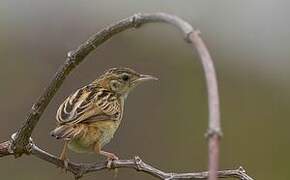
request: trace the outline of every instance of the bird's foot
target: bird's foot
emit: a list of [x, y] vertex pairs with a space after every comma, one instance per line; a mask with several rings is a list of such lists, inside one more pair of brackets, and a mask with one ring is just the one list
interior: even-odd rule
[[108, 160], [118, 160], [119, 159], [115, 154], [108, 152], [104, 151], [100, 151], [99, 153], [104, 156], [107, 157]]
[[65, 159], [64, 161], [63, 159], [64, 169], [65, 172], [66, 174], [69, 168], [68, 163], [69, 162], [68, 159]]
[[108, 161], [109, 160], [113, 160], [111, 161], [115, 160], [119, 160], [119, 157], [112, 153], [108, 153], [107, 156]]
[[62, 172], [68, 173], [67, 172], [69, 168], [69, 160], [66, 158], [60, 158], [60, 160], [61, 160], [63, 164], [57, 167], [61, 169], [61, 173]]
[[112, 169], [112, 163], [114, 160], [118, 160], [119, 159], [115, 154], [108, 152], [104, 151], [100, 151], [100, 154], [107, 157], [107, 168]]
[[65, 141], [65, 143], [61, 153], [59, 159], [62, 161], [63, 165], [60, 165], [59, 168], [64, 169], [65, 174], [66, 173], [69, 167], [68, 168], [69, 162], [67, 156], [67, 149], [68, 141]]
[[111, 153], [110, 152], [108, 157], [107, 155], [107, 167], [109, 170], [113, 169], [114, 171], [114, 176], [113, 176], [115, 180], [117, 177], [118, 173], [118, 169], [114, 167], [113, 163], [115, 159], [116, 160], [120, 159], [115, 155], [116, 154]]

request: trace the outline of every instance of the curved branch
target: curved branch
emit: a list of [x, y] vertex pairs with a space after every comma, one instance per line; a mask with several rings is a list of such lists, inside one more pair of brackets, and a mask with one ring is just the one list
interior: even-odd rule
[[208, 146], [209, 156], [208, 154], [209, 161], [208, 165], [209, 169], [209, 180], [215, 180], [217, 176], [218, 167], [219, 159], [219, 144], [220, 138], [222, 134], [220, 123], [220, 118], [219, 99], [218, 88], [216, 74], [214, 66], [213, 61], [206, 46], [204, 42], [199, 35], [200, 33], [199, 31], [195, 31], [190, 34], [190, 38], [194, 44], [200, 56], [204, 71], [206, 79], [208, 97], [209, 115], [209, 126], [207, 132], [207, 136], [209, 139]]
[[137, 14], [110, 25], [92, 36], [75, 50], [71, 51], [67, 54], [67, 58], [64, 64], [59, 69], [50, 83], [43, 93], [32, 107], [26, 118], [25, 122], [18, 131], [11, 147], [16, 157], [20, 156], [24, 153], [28, 153], [26, 147], [29, 143], [29, 139], [42, 114], [53, 97], [69, 73], [80, 63], [81, 63], [88, 54], [113, 36], [127, 29], [140, 27], [143, 24], [155, 22], [161, 22], [173, 25], [179, 29], [183, 34], [187, 42], [192, 43], [196, 47], [202, 63], [207, 83], [209, 112], [209, 126], [208, 130], [209, 138], [209, 180], [216, 180], [219, 160], [218, 156], [219, 152], [219, 142], [221, 133], [219, 107], [219, 101], [217, 83], [215, 71], [212, 60], [206, 47], [199, 35], [199, 30], [194, 30], [190, 24], [176, 16], [163, 13], [154, 13], [152, 14]]
[[163, 13], [156, 13], [152, 14], [136, 14], [132, 16], [119, 21], [119, 22], [112, 24], [98, 32], [92, 36], [86, 41], [81, 44], [77, 49], [71, 51], [67, 54], [67, 58], [65, 62], [58, 70], [48, 86], [43, 93], [32, 107], [26, 118], [26, 120], [19, 130], [16, 136], [16, 139], [13, 146], [16, 156], [22, 156], [20, 155], [26, 152], [25, 147], [29, 142], [29, 138], [31, 135], [42, 114], [53, 97], [62, 84], [65, 79], [69, 74], [78, 64], [82, 62], [87, 55], [99, 46], [112, 37], [117, 34], [128, 29], [140, 27], [142, 25], [147, 23], [158, 22], [162, 22], [171, 24], [179, 28], [183, 33], [186, 39], [189, 41], [188, 38], [189, 34], [194, 30], [191, 25], [176, 16], [171, 15]]
[[[136, 171], [140, 171], [160, 179], [168, 180], [177, 179], [207, 179], [210, 173], [206, 172], [202, 172], [182, 173], [168, 173], [158, 169], [146, 163], [140, 158], [137, 155], [134, 159], [122, 160], [116, 160], [108, 162], [92, 163], [76, 163], [69, 161], [66, 170], [72, 173], [77, 179], [88, 173], [100, 171], [105, 170], [124, 168], [135, 169]], [[31, 141], [28, 146], [29, 154], [33, 155], [38, 158], [53, 164], [59, 167], [65, 168], [63, 161], [59, 159], [55, 156], [41, 149], [37, 146]], [[247, 175], [245, 170], [241, 167], [233, 170], [223, 170], [217, 172], [217, 176], [221, 178], [237, 178], [243, 180], [254, 180], [249, 176]], [[11, 141], [7, 141], [0, 143], [0, 157], [7, 155], [13, 155], [13, 152], [9, 151], [9, 148], [11, 144]]]

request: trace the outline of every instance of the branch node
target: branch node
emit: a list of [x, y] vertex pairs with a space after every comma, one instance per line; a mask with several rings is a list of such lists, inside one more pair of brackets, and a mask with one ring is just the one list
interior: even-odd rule
[[14, 150], [12, 141], [10, 140], [11, 143], [10, 144], [8, 147], [7, 151], [9, 152], [7, 153], [14, 154]]
[[199, 29], [195, 29], [195, 27], [193, 30], [185, 34], [185, 41], [188, 43], [193, 43], [193, 38], [190, 36], [200, 36], [201, 32]]
[[72, 50], [67, 53], [67, 58], [72, 59], [74, 56], [73, 57], [74, 51]]
[[23, 150], [19, 151], [18, 151], [16, 146], [17, 144], [16, 145], [16, 141], [18, 134], [18, 132], [16, 132], [12, 134], [11, 137], [10, 142], [11, 140], [11, 144], [8, 150], [10, 153], [14, 155], [14, 158], [18, 158], [19, 157], [23, 154]]
[[190, 37], [191, 36], [193, 32], [188, 32], [190, 33], [185, 34], [185, 38], [184, 39], [186, 43], [190, 43], [191, 45], [192, 41]]
[[75, 62], [76, 58], [76, 55], [74, 50], [72, 50], [68, 52], [67, 55], [66, 63], [73, 65], [71, 66], [76, 66]]
[[9, 153], [14, 155], [15, 159], [16, 158], [20, 157], [23, 153], [27, 154], [31, 154], [30, 153], [32, 149], [33, 144], [34, 146], [33, 140], [30, 136], [28, 144], [24, 145], [24, 148], [19, 152], [17, 152], [16, 147], [17, 149], [16, 144], [17, 142], [16, 141], [18, 134], [18, 132], [16, 132], [12, 134], [11, 137], [10, 141], [11, 143], [8, 149], [8, 151]]
[[141, 18], [142, 20], [142, 14], [141, 13], [137, 13], [133, 15], [131, 21], [134, 26], [134, 28], [139, 28], [142, 24], [140, 20]]
[[114, 166], [113, 160], [107, 160], [107, 165], [105, 166], [109, 169], [114, 169], [115, 168], [115, 164]]
[[136, 165], [138, 171], [141, 171], [142, 169], [141, 165], [142, 161], [140, 157], [139, 156], [135, 156], [134, 159], [134, 161]]
[[24, 153], [28, 154], [32, 154], [31, 153], [33, 149], [34, 143], [32, 138], [30, 136], [29, 141], [29, 143], [27, 144], [25, 148], [26, 148], [26, 152]]
[[214, 136], [215, 135], [217, 135], [220, 139], [223, 135], [223, 134], [221, 130], [219, 129], [208, 129], [206, 133], [205, 132], [205, 137], [208, 139]]
[[246, 173], [246, 171], [241, 165], [238, 169], [239, 172]]
[[16, 132], [12, 134], [11, 137], [11, 141], [15, 141], [17, 136], [17, 133], [19, 132]]
[[39, 106], [36, 102], [35, 105], [34, 103], [31, 109], [32, 109], [32, 114], [34, 115], [39, 114]]
[[172, 180], [174, 178], [174, 174], [172, 173], [168, 173], [168, 176], [170, 176], [164, 179], [166, 180]]
[[8, 152], [12, 154], [16, 153], [15, 152], [15, 147], [14, 142], [17, 136], [17, 132], [16, 132], [11, 135], [11, 139], [10, 140], [11, 144], [8, 149]]

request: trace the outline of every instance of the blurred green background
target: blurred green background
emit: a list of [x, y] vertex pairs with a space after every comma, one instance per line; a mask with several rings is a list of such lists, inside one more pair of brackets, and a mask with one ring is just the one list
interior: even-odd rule
[[[117, 1], [113, 0], [72, 0], [68, 1], [62, 0], [41, 1], [37, 0], [0, 0], [0, 79], [1, 119], [0, 136], [3, 141], [19, 127], [32, 104], [41, 93], [57, 69], [63, 62], [68, 51], [75, 48], [92, 34], [110, 23], [138, 12], [157, 12], [161, 11], [175, 14], [187, 20], [195, 27], [200, 29], [214, 59], [218, 75], [221, 104], [222, 124], [224, 135], [221, 145], [221, 169], [245, 167], [249, 174], [256, 179], [270, 180], [272, 179], [285, 180], [290, 178], [289, 167], [290, 158], [289, 121], [289, 107], [290, 87], [289, 82], [290, 50], [290, 26], [288, 22], [290, 2], [281, 0], [263, 1], [233, 1], [229, 0], [219, 1], [202, 0], [198, 1], [174, 0], [148, 0], [144, 1], [128, 0]], [[166, 171], [183, 172], [207, 170], [207, 145], [204, 135], [207, 128], [207, 101], [204, 77], [198, 57], [183, 40], [180, 32], [170, 26], [162, 24], [149, 24], [137, 30], [131, 30], [118, 35], [92, 53], [67, 79], [45, 112], [33, 134], [34, 141], [44, 149], [56, 154], [60, 152], [62, 143], [49, 136], [49, 132], [55, 127], [55, 112], [65, 97], [78, 88], [92, 81], [108, 68], [119, 66], [127, 66], [139, 71], [159, 77], [160, 81], [143, 84], [131, 93], [127, 101], [123, 122], [115, 137], [105, 149], [116, 153], [122, 158], [131, 158], [138, 154], [143, 160]], [[72, 176], [63, 174], [54, 166], [37, 158], [25, 156], [15, 161], [12, 156], [0, 159], [1, 179], [20, 179], [26, 180], [72, 179]], [[117, 179], [155, 179], [148, 175], [125, 169], [120, 169]], [[99, 157], [94, 155], [78, 155], [70, 152], [70, 158], [75, 161], [84, 162], [102, 161]], [[84, 176], [84, 180], [95, 179], [113, 179], [113, 172], [103, 171]]]

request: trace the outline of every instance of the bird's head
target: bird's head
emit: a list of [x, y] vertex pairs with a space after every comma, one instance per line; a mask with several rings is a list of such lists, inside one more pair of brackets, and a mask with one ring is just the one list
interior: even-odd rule
[[146, 75], [138, 73], [135, 71], [129, 68], [111, 68], [103, 74], [100, 78], [95, 81], [96, 82], [103, 87], [118, 94], [122, 95], [126, 97], [131, 90], [139, 84], [146, 81], [151, 80], [157, 80], [157, 78], [150, 75]]

